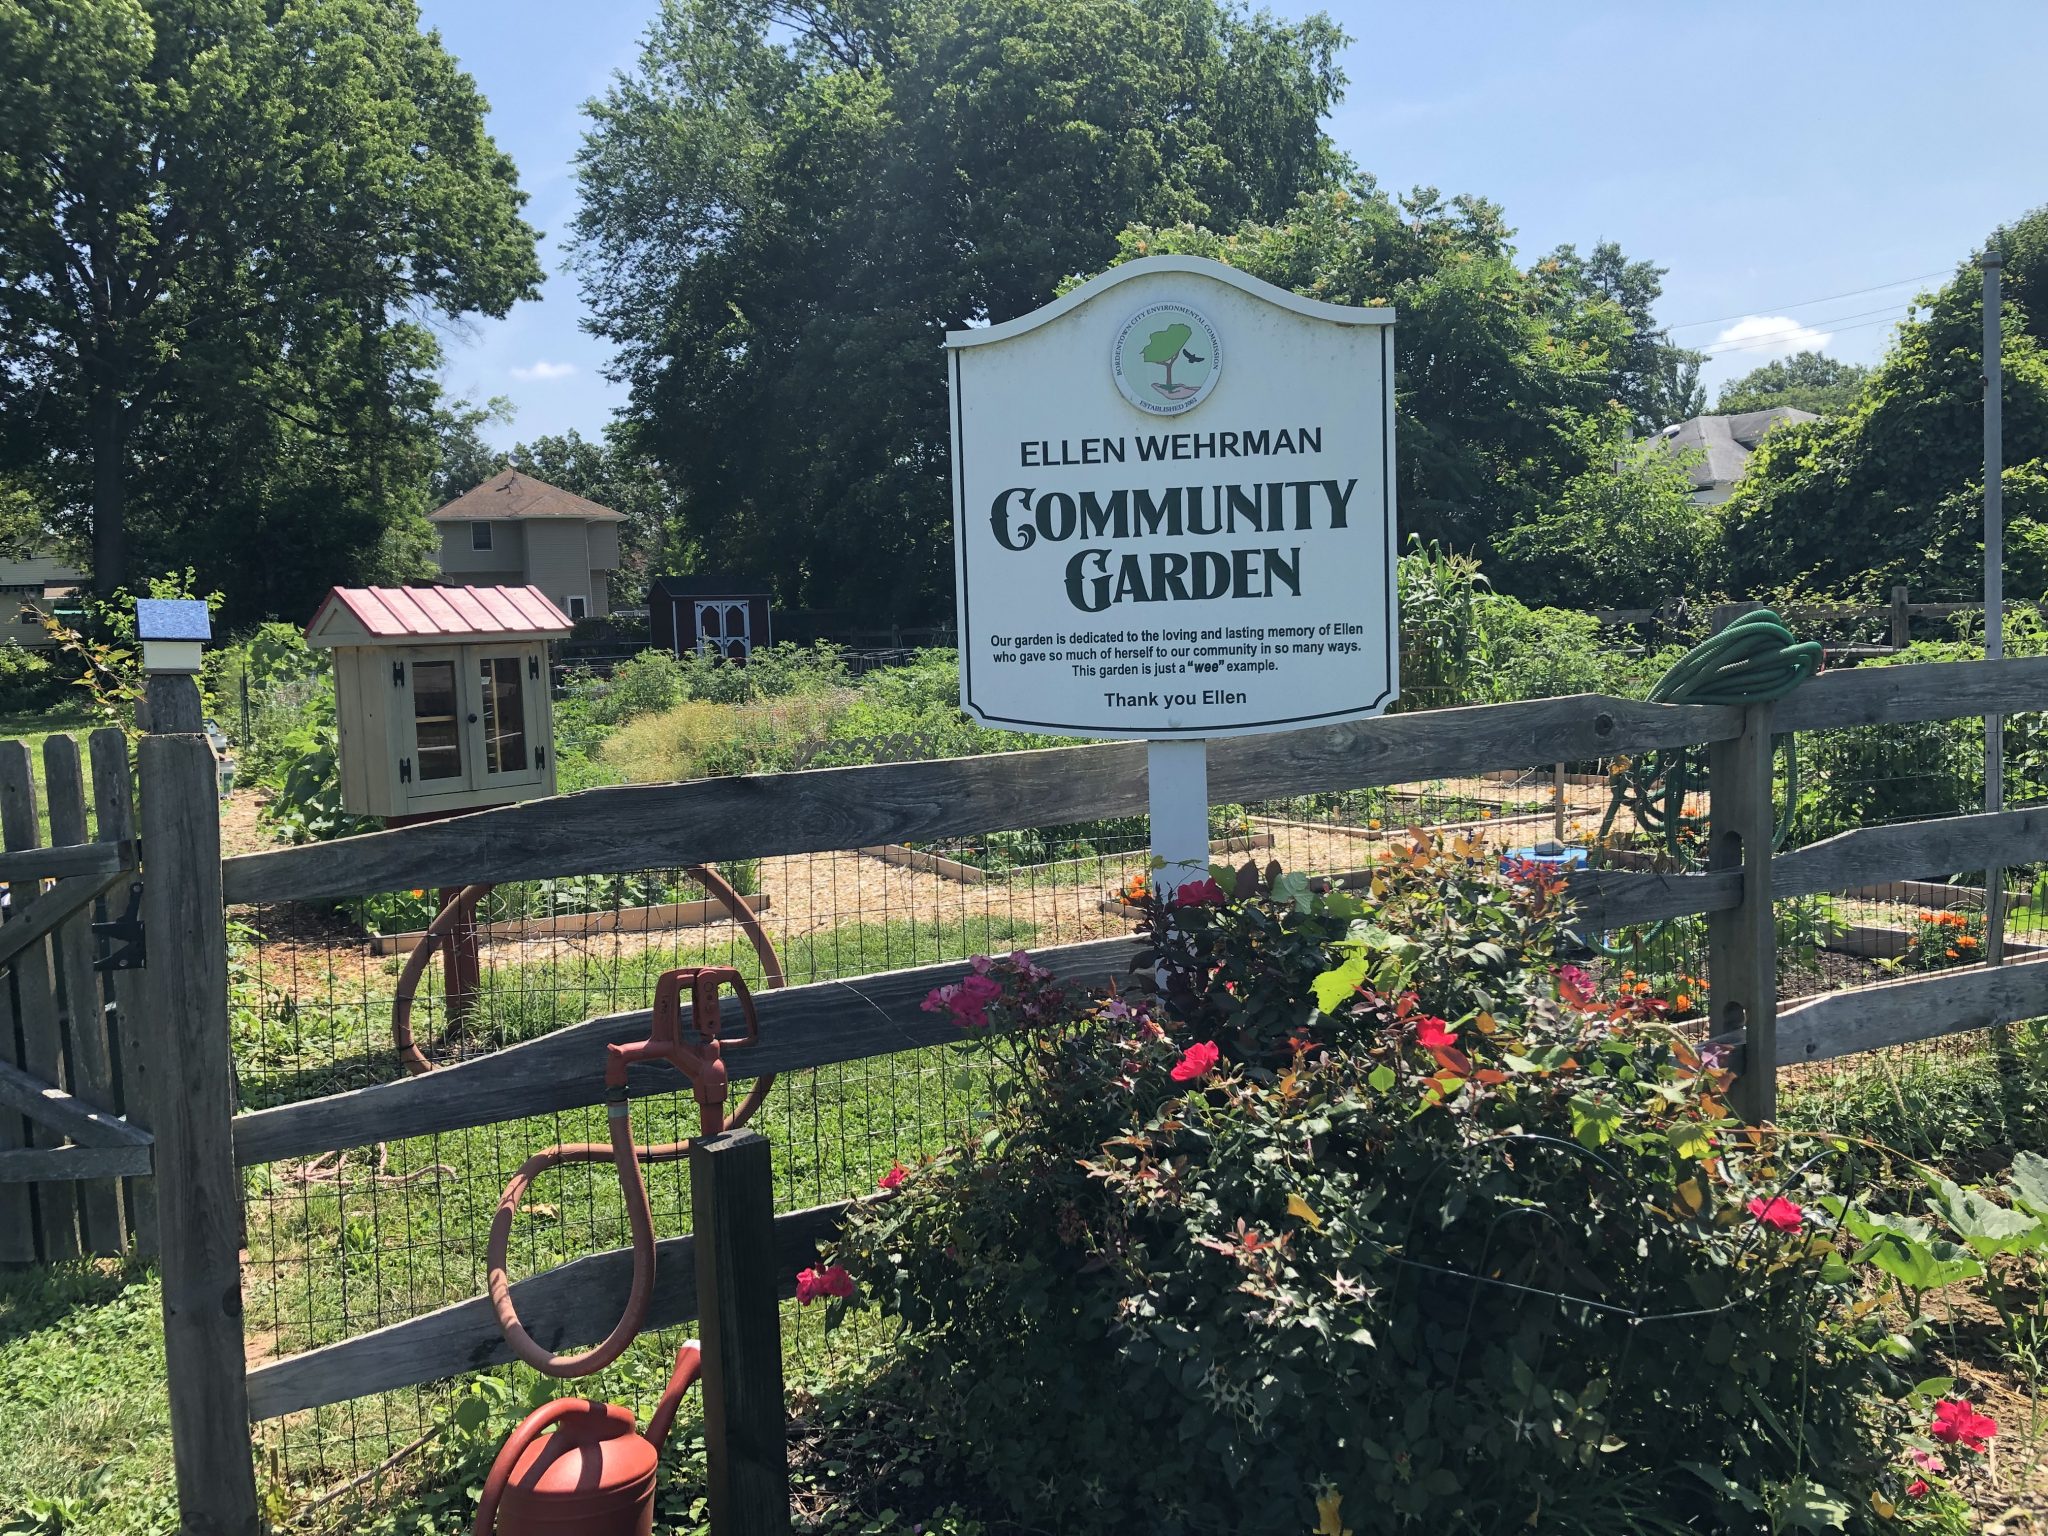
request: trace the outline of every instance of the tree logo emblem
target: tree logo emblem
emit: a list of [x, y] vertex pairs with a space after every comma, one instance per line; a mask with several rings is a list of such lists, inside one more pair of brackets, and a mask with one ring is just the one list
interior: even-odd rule
[[1209, 396], [1220, 374], [1222, 354], [1217, 331], [1199, 311], [1178, 302], [1161, 302], [1141, 308], [1124, 323], [1117, 335], [1111, 360], [1116, 385], [1126, 400], [1146, 413], [1163, 416], [1179, 415], [1193, 409]]

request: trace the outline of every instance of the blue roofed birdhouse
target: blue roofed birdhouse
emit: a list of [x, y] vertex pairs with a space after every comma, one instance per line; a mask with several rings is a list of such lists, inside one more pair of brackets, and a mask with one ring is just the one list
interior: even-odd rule
[[211, 636], [210, 613], [205, 600], [167, 599], [137, 599], [135, 605], [137, 635], [142, 647], [142, 666], [145, 673], [168, 674], [197, 674], [201, 669], [203, 644]]

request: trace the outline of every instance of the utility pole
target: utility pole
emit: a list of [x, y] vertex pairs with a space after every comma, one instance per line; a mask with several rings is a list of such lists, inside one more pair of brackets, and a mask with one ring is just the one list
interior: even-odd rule
[[[1995, 233], [1979, 261], [1983, 274], [1983, 310], [1984, 594], [1987, 660], [2002, 659], [2002, 343], [2001, 256]], [[2006, 907], [2002, 869], [1986, 870], [1986, 960], [1994, 966], [2003, 963]], [[2003, 810], [2002, 745], [2002, 717], [1986, 715], [1984, 809], [1990, 813]]]

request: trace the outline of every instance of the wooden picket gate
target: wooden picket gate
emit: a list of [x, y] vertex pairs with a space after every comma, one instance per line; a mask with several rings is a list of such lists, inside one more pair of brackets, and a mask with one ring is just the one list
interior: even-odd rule
[[132, 979], [120, 979], [141, 954], [112, 930], [126, 928], [137, 865], [136, 815], [126, 735], [111, 727], [92, 733], [83, 752], [72, 735], [54, 734], [43, 742], [40, 798], [31, 747], [23, 741], [0, 741], [0, 882], [9, 894], [7, 918], [0, 926], [0, 964], [7, 972], [0, 1001], [0, 1265], [153, 1250], [155, 1221], [151, 1142], [144, 1100], [146, 1047]]

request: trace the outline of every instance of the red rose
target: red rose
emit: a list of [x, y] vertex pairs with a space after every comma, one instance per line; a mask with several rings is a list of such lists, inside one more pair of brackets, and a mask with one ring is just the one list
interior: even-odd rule
[[1782, 1196], [1775, 1196], [1766, 1201], [1760, 1197], [1752, 1198], [1747, 1205], [1748, 1213], [1762, 1225], [1782, 1233], [1796, 1232], [1801, 1229], [1804, 1213], [1799, 1205]]
[[1175, 893], [1171, 904], [1176, 908], [1184, 908], [1214, 905], [1222, 905], [1226, 899], [1225, 894], [1213, 878], [1205, 878], [1201, 880], [1182, 884]]
[[1170, 1075], [1175, 1082], [1193, 1082], [1202, 1079], [1214, 1068], [1220, 1056], [1219, 1048], [1212, 1042], [1199, 1042], [1188, 1047], [1181, 1059], [1171, 1070]]
[[877, 1186], [881, 1191], [894, 1191], [902, 1184], [908, 1171], [898, 1162], [878, 1179]]
[[1933, 1438], [1948, 1444], [1958, 1444], [1969, 1450], [1981, 1452], [1986, 1448], [1986, 1443], [1999, 1432], [1995, 1418], [1977, 1412], [1966, 1400], [1944, 1399], [1937, 1404], [1930, 1431]]
[[1417, 1043], [1427, 1049], [1438, 1049], [1455, 1044], [1455, 1034], [1442, 1018], [1426, 1015], [1417, 1018]]
[[1905, 1493], [1908, 1498], [1917, 1500], [1922, 1498], [1931, 1491], [1930, 1484], [1923, 1478], [1916, 1477], [1905, 1487]]

